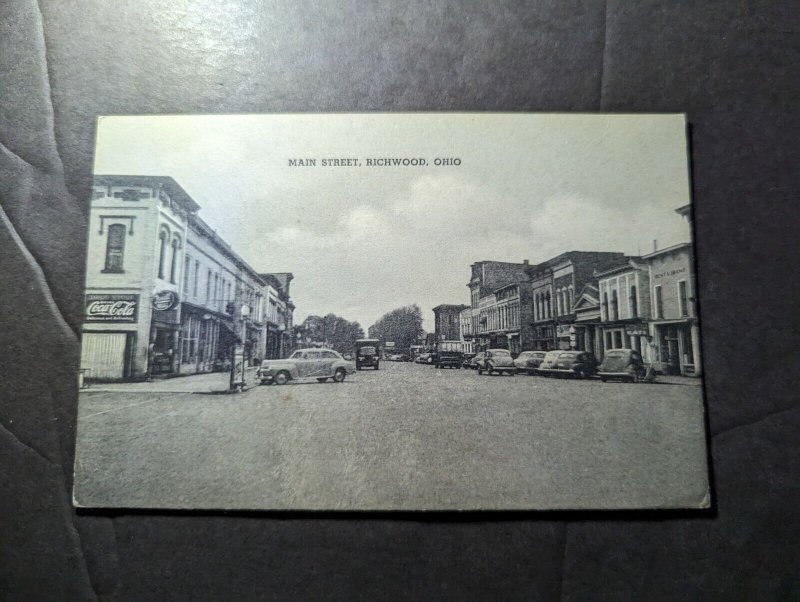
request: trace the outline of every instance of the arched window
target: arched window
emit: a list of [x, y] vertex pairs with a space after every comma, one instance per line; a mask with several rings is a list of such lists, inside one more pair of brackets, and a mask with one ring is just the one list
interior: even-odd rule
[[126, 232], [126, 226], [121, 224], [113, 224], [108, 227], [107, 234], [107, 244], [105, 265], [104, 272], [123, 272], [123, 267], [124, 251]]
[[172, 242], [172, 252], [170, 270], [170, 282], [174, 284], [176, 283], [179, 255], [179, 251], [181, 247], [181, 242], [179, 236], [174, 236]]
[[169, 231], [166, 229], [162, 229], [159, 235], [159, 244], [158, 267], [158, 278], [164, 279], [167, 246], [169, 237]]

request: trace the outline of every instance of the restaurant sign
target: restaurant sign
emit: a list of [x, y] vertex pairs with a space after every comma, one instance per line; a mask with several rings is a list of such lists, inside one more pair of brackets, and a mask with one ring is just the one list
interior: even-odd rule
[[136, 323], [138, 314], [139, 294], [87, 294], [85, 301], [85, 322], [130, 323]]

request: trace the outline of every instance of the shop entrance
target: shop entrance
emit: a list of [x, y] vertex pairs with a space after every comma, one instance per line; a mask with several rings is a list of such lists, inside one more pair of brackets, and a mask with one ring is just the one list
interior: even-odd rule
[[680, 351], [678, 333], [677, 327], [663, 327], [662, 332], [660, 350], [662, 368], [665, 374], [680, 374]]

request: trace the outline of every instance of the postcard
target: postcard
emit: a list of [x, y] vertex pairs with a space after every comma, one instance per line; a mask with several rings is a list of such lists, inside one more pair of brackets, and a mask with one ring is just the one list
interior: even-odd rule
[[701, 351], [685, 115], [678, 114], [344, 113], [320, 114], [114, 116], [99, 118], [86, 259], [85, 306], [78, 371], [79, 411], [73, 499], [77, 507], [232, 510], [454, 511], [519, 510], [699, 509], [710, 506]]

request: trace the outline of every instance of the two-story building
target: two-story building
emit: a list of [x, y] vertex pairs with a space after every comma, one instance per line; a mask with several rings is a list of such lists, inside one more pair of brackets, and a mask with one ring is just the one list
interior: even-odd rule
[[90, 379], [121, 380], [204, 372], [226, 367], [234, 344], [242, 343], [249, 363], [266, 356], [267, 299], [276, 298], [280, 307], [276, 320], [285, 324], [284, 331], [290, 331], [293, 306], [288, 296], [288, 275], [274, 287], [248, 264], [197, 215], [200, 207], [176, 181], [169, 177], [115, 175], [97, 175], [94, 180], [90, 214], [86, 285], [86, 310], [82, 334], [81, 366]]
[[659, 369], [667, 374], [678, 374], [699, 376], [702, 372], [700, 349], [699, 318], [697, 311], [693, 248], [691, 243], [681, 243], [643, 256], [642, 260], [648, 265], [651, 298], [650, 329]]
[[261, 277], [269, 284], [268, 302], [266, 310], [266, 359], [277, 359], [285, 357], [290, 353], [295, 345], [293, 314], [295, 307], [290, 295], [290, 285], [295, 276], [290, 272], [277, 272], [275, 273], [262, 273]]
[[471, 307], [467, 306], [459, 313], [459, 337], [462, 344], [463, 351], [470, 354], [475, 353], [475, 348], [473, 326], [473, 311]]
[[649, 288], [650, 281], [648, 264], [637, 257], [630, 257], [618, 265], [595, 273], [598, 283], [600, 306], [600, 351], [596, 356], [601, 360], [606, 350], [625, 348], [634, 349], [642, 354], [645, 361], [652, 361], [648, 344], [650, 332], [648, 324], [651, 310]]
[[88, 370], [87, 377], [95, 379], [117, 379], [144, 378], [150, 374], [153, 359], [157, 359], [156, 370], [174, 371], [180, 330], [179, 302], [188, 224], [200, 207], [179, 184], [169, 177], [122, 176], [95, 176], [89, 220], [88, 252], [85, 291], [85, 314], [82, 332], [81, 367]]

